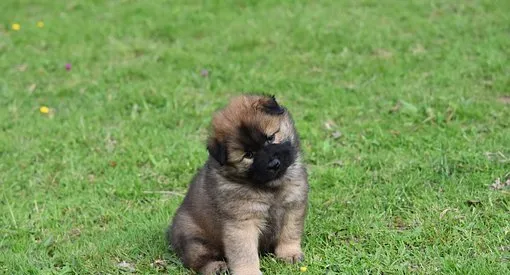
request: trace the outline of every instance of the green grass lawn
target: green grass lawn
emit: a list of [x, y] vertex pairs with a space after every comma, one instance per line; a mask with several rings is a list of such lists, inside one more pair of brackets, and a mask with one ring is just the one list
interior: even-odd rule
[[[166, 247], [164, 232], [193, 174], [207, 157], [204, 141], [212, 112], [226, 103], [230, 96], [247, 91], [274, 93], [293, 113], [301, 138], [310, 176], [311, 193], [304, 241], [305, 263], [295, 266], [283, 264], [268, 256], [261, 259], [264, 274], [296, 274], [306, 265], [308, 274], [441, 274], [510, 274], [510, 187], [502, 186], [510, 176], [510, 1], [377, 1], [141, 1], [90, 1], [2, 0], [0, 11], [0, 273], [15, 274], [109, 274], [121, 272], [185, 274], [190, 273]], [[50, 108], [48, 113], [41, 112], [42, 105]], [[491, 187], [499, 179], [501, 184]]]

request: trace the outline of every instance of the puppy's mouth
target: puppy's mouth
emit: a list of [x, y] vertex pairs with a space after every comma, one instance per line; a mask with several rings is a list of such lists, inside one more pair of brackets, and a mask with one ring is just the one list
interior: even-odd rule
[[279, 144], [271, 144], [266, 146], [255, 155], [254, 162], [250, 170], [250, 176], [256, 184], [269, 184], [273, 181], [280, 179], [286, 172], [288, 168], [295, 160], [295, 151], [290, 142], [286, 142]]

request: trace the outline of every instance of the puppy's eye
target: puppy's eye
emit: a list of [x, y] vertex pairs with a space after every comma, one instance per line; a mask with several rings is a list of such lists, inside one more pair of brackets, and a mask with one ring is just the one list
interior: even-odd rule
[[268, 143], [273, 143], [275, 139], [275, 134], [272, 135], [267, 137], [266, 139]]
[[248, 151], [248, 152], [245, 153], [243, 157], [247, 159], [252, 159], [254, 156], [253, 152]]

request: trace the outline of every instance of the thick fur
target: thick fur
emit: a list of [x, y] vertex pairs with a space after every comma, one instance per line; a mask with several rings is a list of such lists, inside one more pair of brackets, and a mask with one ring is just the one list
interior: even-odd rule
[[298, 136], [292, 119], [288, 111], [277, 103], [275, 97], [254, 95], [243, 95], [232, 99], [226, 107], [215, 114], [212, 121], [212, 130], [207, 143], [209, 159], [193, 179], [186, 196], [174, 217], [168, 232], [168, 238], [173, 249], [187, 267], [204, 274], [218, 274], [228, 269], [235, 274], [243, 275], [260, 274], [259, 253], [273, 253], [279, 258], [292, 263], [302, 260], [304, 256], [301, 249], [301, 241], [307, 208], [308, 190], [307, 173], [302, 163]]

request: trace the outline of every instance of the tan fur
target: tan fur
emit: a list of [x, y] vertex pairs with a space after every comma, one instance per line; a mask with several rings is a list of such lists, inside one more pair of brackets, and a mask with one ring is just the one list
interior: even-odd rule
[[[262, 110], [270, 97], [249, 95], [233, 98], [224, 109], [215, 114], [212, 121], [212, 131], [208, 141], [209, 147], [218, 143], [225, 144], [227, 153], [226, 165], [221, 165], [211, 157], [195, 177], [182, 204], [179, 208], [172, 222], [168, 237], [174, 250], [187, 267], [205, 274], [213, 274], [223, 271], [227, 263], [233, 274], [261, 274], [259, 263], [259, 252], [271, 252], [284, 261], [294, 263], [302, 259], [301, 241], [307, 208], [308, 191], [307, 174], [301, 160], [299, 148], [299, 139], [288, 111], [280, 115], [272, 115]], [[243, 157], [245, 153], [238, 129], [243, 125], [255, 127], [269, 136], [275, 133], [274, 143], [278, 144], [285, 141], [290, 141], [296, 145], [296, 158], [281, 177], [266, 183], [263, 189], [241, 180], [235, 180], [235, 175], [242, 175], [252, 166], [253, 160]]]

